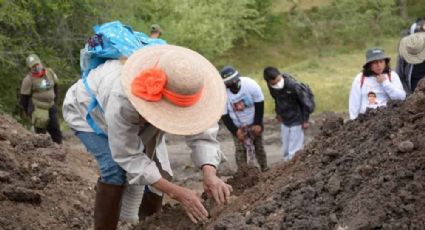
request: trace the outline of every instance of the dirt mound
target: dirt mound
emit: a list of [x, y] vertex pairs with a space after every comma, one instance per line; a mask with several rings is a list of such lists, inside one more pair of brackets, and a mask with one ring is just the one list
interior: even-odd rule
[[254, 186], [259, 182], [260, 178], [260, 172], [259, 168], [247, 166], [248, 167], [243, 167], [235, 173], [232, 177], [227, 180], [227, 183], [231, 185], [233, 189], [233, 194], [237, 196], [243, 193], [244, 190], [246, 189]]
[[88, 229], [91, 225], [92, 220], [93, 188], [93, 179], [86, 178], [96, 178], [95, 167], [90, 166], [90, 162], [83, 151], [74, 150], [52, 143], [48, 135], [37, 135], [30, 133], [8, 116], [0, 115], [0, 229]]
[[323, 124], [320, 134], [311, 142], [292, 161], [275, 166], [267, 173], [260, 175], [259, 181], [254, 187], [246, 189], [241, 196], [235, 197], [226, 207], [212, 207], [210, 211], [212, 218], [206, 223], [194, 227], [187, 218], [182, 218], [183, 213], [179, 206], [167, 208], [161, 216], [157, 216], [140, 225], [140, 229], [383, 229], [422, 229], [425, 224], [425, 142], [425, 94], [418, 91], [405, 102], [391, 102], [388, 107], [370, 111], [356, 120], [343, 123], [343, 118], [328, 116]]

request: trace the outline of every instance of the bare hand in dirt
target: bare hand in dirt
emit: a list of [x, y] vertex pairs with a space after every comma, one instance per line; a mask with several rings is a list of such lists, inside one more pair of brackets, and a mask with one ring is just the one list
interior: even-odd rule
[[377, 75], [376, 79], [378, 83], [382, 83], [383, 82], [387, 79], [385, 74], [379, 74], [381, 75]]
[[179, 186], [170, 182], [163, 178], [161, 178], [156, 182], [151, 185], [161, 191], [165, 193], [173, 199], [177, 200], [182, 206], [186, 213], [193, 223], [198, 223], [198, 221], [202, 221], [207, 220], [208, 216], [208, 212], [204, 207], [195, 191]]
[[262, 131], [262, 127], [259, 125], [253, 125], [251, 129], [253, 130], [251, 131], [255, 134], [254, 135], [258, 136], [260, 135]]
[[179, 201], [186, 213], [193, 223], [197, 223], [200, 221], [206, 221], [208, 218], [208, 213], [201, 202], [200, 198], [198, 196], [195, 191], [182, 187], [179, 186], [176, 192], [175, 191], [175, 195], [174, 199], [178, 201]]
[[302, 125], [303, 130], [304, 129], [308, 129], [309, 127], [309, 122], [304, 122]]
[[208, 195], [209, 197], [213, 197], [213, 198], [218, 205], [227, 203], [230, 197], [231, 192], [233, 191], [232, 187], [216, 176], [216, 171], [215, 167], [207, 165], [202, 168], [204, 175], [203, 181], [204, 183], [204, 190]]
[[244, 141], [245, 136], [243, 130], [240, 128], [239, 128], [236, 133], [237, 138], [241, 141]]
[[280, 115], [276, 115], [276, 119], [280, 122], [282, 122], [283, 121], [281, 116]]

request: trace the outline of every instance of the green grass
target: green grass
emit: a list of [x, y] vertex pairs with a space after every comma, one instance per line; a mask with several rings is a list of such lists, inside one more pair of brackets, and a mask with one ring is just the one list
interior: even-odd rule
[[[365, 60], [365, 50], [354, 50], [348, 53], [343, 53], [339, 54], [334, 52], [321, 56], [317, 55], [312, 55], [305, 59], [288, 65], [283, 61], [278, 63], [279, 60], [286, 60], [283, 58], [277, 58], [277, 61], [271, 62], [283, 72], [287, 72], [291, 74], [301, 81], [310, 85], [315, 95], [316, 103], [316, 109], [315, 113], [320, 113], [326, 111], [333, 111], [340, 112], [347, 111], [348, 107], [348, 97], [352, 82], [356, 74], [360, 72], [362, 66]], [[241, 71], [243, 75], [252, 77], [259, 83], [266, 97], [265, 104], [266, 108], [265, 110], [267, 114], [274, 114], [274, 103], [268, 92], [267, 86], [262, 78], [262, 71], [265, 66], [264, 64], [253, 71]], [[387, 54], [392, 57], [392, 68], [395, 68], [396, 53], [395, 48], [397, 44], [397, 39], [386, 39], [378, 45], [384, 48]], [[258, 59], [256, 63], [260, 62], [264, 63], [269, 54], [263, 48], [261, 55], [257, 55]], [[245, 70], [252, 69], [252, 66], [258, 66], [254, 63], [241, 63], [240, 69]], [[372, 44], [368, 47], [376, 46], [376, 44]], [[274, 58], [273, 54], [269, 55]]]

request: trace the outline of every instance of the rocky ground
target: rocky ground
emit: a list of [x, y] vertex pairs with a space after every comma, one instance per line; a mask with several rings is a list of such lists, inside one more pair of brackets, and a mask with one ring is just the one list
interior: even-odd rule
[[[385, 109], [381, 108], [361, 116], [355, 121], [344, 121], [342, 117], [333, 113], [323, 114], [313, 119], [312, 129], [307, 132], [308, 145], [291, 162], [281, 162], [279, 125], [272, 119], [266, 119], [264, 141], [271, 168], [267, 173], [260, 173], [253, 167], [235, 173], [232, 139], [226, 129], [221, 130], [219, 136], [223, 151], [229, 160], [219, 168], [220, 175], [236, 188], [229, 203], [224, 206], [215, 206], [209, 199], [204, 202], [209, 211], [211, 218], [205, 223], [193, 225], [185, 215], [179, 205], [168, 198], [161, 214], [150, 218], [135, 228], [140, 229], [347, 229], [423, 229], [425, 225], [425, 183], [423, 179], [425, 172], [425, 94], [419, 90], [404, 103], [394, 101]], [[94, 185], [98, 176], [95, 163], [72, 134], [67, 134], [64, 146], [59, 146], [51, 142], [48, 136], [31, 134], [7, 115], [0, 117], [0, 229], [90, 229], [92, 224]], [[175, 172], [175, 182], [202, 192], [201, 176], [190, 162], [190, 156], [182, 138], [168, 135], [168, 147], [173, 168]], [[425, 90], [424, 84], [418, 87]]]

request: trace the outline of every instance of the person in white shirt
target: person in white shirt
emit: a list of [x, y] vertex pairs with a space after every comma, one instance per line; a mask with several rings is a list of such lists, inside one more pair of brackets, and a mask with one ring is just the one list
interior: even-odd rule
[[[365, 113], [367, 108], [373, 108], [385, 106], [389, 100], [404, 100], [406, 96], [403, 86], [397, 73], [390, 69], [390, 57], [386, 56], [383, 49], [377, 48], [372, 48], [366, 51], [366, 62], [363, 67], [363, 71], [358, 74], [353, 80], [349, 100], [349, 116], [352, 120], [357, 118], [360, 113]], [[374, 105], [369, 105], [369, 94], [372, 92], [375, 96], [376, 100]]]
[[266, 155], [263, 145], [262, 133], [263, 129], [264, 101], [264, 96], [259, 85], [253, 79], [246, 77], [241, 77], [238, 71], [231, 66], [226, 66], [220, 72], [227, 89], [227, 102], [222, 119], [227, 128], [233, 135], [235, 146], [235, 153], [236, 163], [239, 169], [245, 165], [255, 164], [255, 157], [262, 171], [266, 171], [268, 169]]

